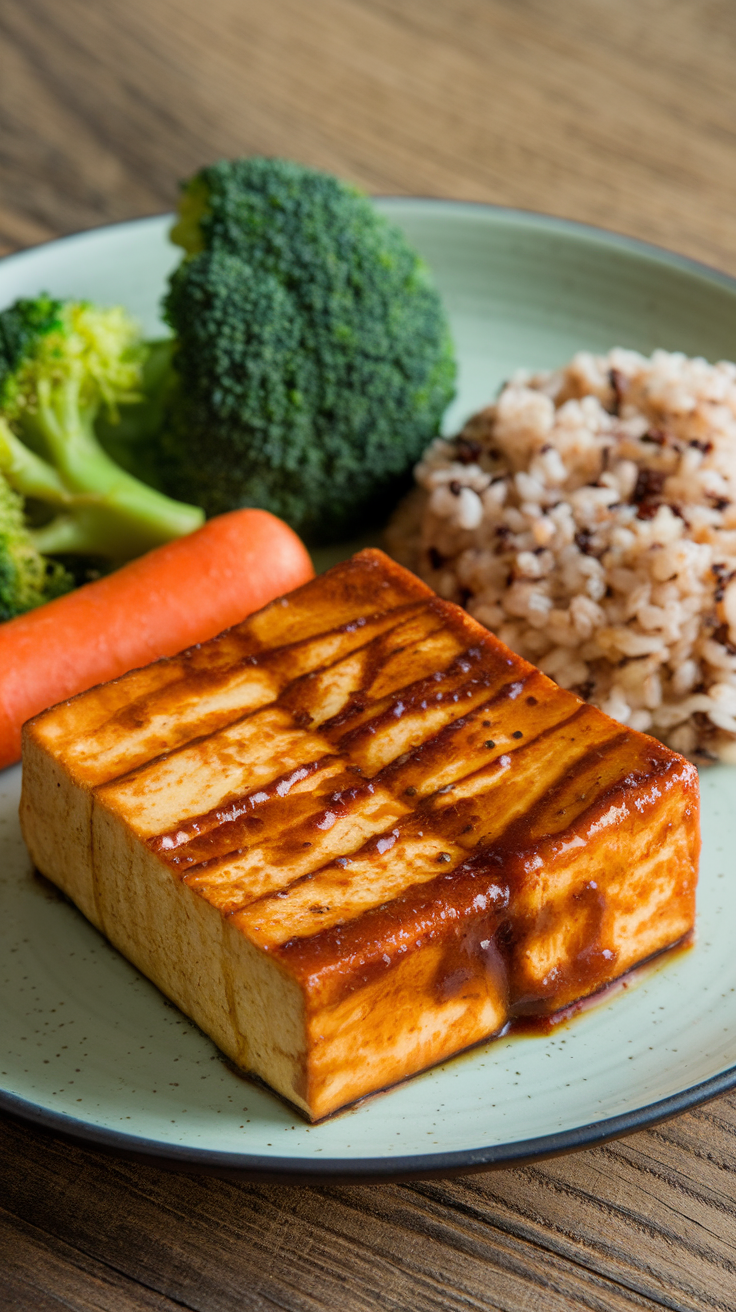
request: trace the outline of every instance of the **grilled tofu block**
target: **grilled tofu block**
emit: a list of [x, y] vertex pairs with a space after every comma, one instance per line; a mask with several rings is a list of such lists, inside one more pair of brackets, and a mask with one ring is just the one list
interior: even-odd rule
[[629, 730], [558, 686], [380, 552], [365, 551], [204, 645], [132, 673], [42, 713], [25, 727], [22, 824], [32, 859], [110, 940], [210, 1035], [226, 1054], [316, 1120], [495, 1034], [515, 1015], [547, 1015], [597, 990], [639, 962], [680, 940], [693, 926], [699, 849], [697, 773], [691, 764], [650, 738]]

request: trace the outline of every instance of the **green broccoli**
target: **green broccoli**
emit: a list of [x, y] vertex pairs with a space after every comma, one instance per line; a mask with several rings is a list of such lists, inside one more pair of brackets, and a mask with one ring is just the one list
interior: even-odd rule
[[61, 563], [46, 560], [39, 551], [25, 522], [23, 499], [10, 486], [0, 473], [0, 623], [21, 614], [71, 589], [74, 585], [74, 580]]
[[[19, 301], [0, 314], [0, 474], [23, 499], [30, 522], [28, 540], [41, 555], [78, 555], [102, 557], [116, 565], [197, 527], [204, 520], [200, 508], [177, 503], [126, 472], [101, 448], [93, 424], [102, 410], [114, 419], [118, 405], [136, 401], [148, 348], [140, 342], [134, 323], [120, 306], [104, 309], [85, 303], [42, 297]], [[51, 568], [46, 586], [54, 587], [61, 576]]]
[[156, 487], [160, 486], [157, 452], [157, 436], [162, 426], [168, 394], [173, 381], [171, 361], [175, 345], [174, 338], [149, 341], [145, 344], [146, 355], [142, 365], [141, 376], [136, 399], [130, 402], [121, 402], [115, 413], [109, 415], [103, 408], [95, 422], [95, 431], [104, 449], [117, 463], [149, 485]]
[[437, 432], [442, 414], [454, 393], [455, 366], [447, 321], [428, 272], [399, 229], [380, 216], [365, 195], [329, 175], [278, 159], [252, 158], [208, 166], [185, 186], [172, 236], [187, 254], [171, 279], [164, 312], [176, 335], [175, 374], [160, 440], [160, 474], [165, 490], [199, 503], [209, 515], [244, 505], [261, 506], [284, 518], [312, 543], [332, 541], [380, 519], [410, 478], [410, 467]]

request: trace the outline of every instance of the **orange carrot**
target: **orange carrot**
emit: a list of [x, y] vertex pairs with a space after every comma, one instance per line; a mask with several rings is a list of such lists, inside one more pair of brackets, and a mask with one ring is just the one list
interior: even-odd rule
[[157, 548], [103, 578], [0, 625], [0, 769], [20, 758], [20, 728], [24, 721], [49, 706], [163, 656], [171, 656], [230, 627], [277, 596], [298, 586], [314, 576], [310, 558], [301, 541], [287, 525], [267, 512], [245, 508], [216, 517], [192, 533]]

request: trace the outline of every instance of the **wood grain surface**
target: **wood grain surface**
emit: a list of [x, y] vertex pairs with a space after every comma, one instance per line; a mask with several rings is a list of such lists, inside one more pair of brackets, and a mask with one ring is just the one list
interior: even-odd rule
[[[0, 0], [0, 249], [6, 251], [98, 224], [172, 208], [178, 179], [213, 157], [254, 151], [285, 154], [335, 171], [377, 192], [454, 196], [510, 204], [586, 220], [664, 244], [736, 273], [736, 4], [723, 0], [309, 0]], [[440, 1182], [318, 1189], [236, 1184], [174, 1175], [100, 1156], [8, 1120], [0, 1125], [0, 1307], [25, 1310], [246, 1309], [432, 1312], [480, 1310], [736, 1309], [736, 1098], [727, 1097], [656, 1130], [543, 1165]]]

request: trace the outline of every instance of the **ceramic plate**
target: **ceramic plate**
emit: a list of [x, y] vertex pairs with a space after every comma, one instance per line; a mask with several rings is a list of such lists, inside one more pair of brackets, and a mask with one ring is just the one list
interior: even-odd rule
[[[702, 773], [704, 843], [696, 945], [645, 970], [622, 991], [546, 1036], [506, 1038], [485, 1045], [321, 1125], [310, 1128], [274, 1097], [237, 1074], [203, 1035], [30, 868], [16, 821], [21, 771], [16, 767], [0, 775], [0, 956], [2, 980], [1, 1106], [29, 1120], [114, 1151], [147, 1156], [169, 1166], [284, 1179], [406, 1177], [515, 1163], [604, 1140], [663, 1118], [736, 1085], [736, 877], [736, 769], [721, 767]], [[561, 364], [579, 347], [604, 352], [617, 343], [649, 352], [658, 346], [716, 359], [736, 357], [736, 282], [683, 259], [617, 236], [558, 220], [481, 206], [417, 200], [378, 202], [401, 225], [432, 266], [452, 319], [460, 363], [460, 393], [446, 421], [451, 431], [469, 411], [489, 401], [501, 380], [518, 366], [546, 367]], [[40, 291], [125, 303], [153, 333], [164, 279], [177, 257], [166, 241], [167, 218], [154, 218], [84, 234], [9, 258], [0, 265], [0, 304]]]

